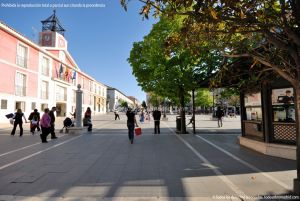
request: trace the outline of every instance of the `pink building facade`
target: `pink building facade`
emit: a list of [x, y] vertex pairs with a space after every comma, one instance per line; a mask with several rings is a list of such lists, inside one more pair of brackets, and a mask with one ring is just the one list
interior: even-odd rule
[[106, 113], [107, 103], [106, 99], [107, 87], [82, 71], [80, 69], [66, 48], [68, 44], [64, 36], [57, 32], [47, 30], [40, 33], [39, 44], [33, 42], [4, 23], [0, 22], [0, 109], [1, 113], [0, 118], [0, 122], [7, 122], [5, 115], [13, 112], [20, 107], [27, 116], [34, 109], [41, 111], [45, 108], [54, 106], [58, 107], [57, 116], [67, 116], [75, 110], [75, 94], [77, 84], [81, 84], [83, 92], [83, 110], [85, 111], [87, 107], [91, 108], [94, 114], [102, 114]]

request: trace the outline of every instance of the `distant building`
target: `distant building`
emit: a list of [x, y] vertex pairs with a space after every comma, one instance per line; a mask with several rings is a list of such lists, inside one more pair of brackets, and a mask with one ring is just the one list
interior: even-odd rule
[[[75, 108], [75, 92], [77, 89], [77, 84], [81, 84], [83, 92], [83, 112], [89, 106], [95, 114], [100, 113], [106, 113], [106, 86], [99, 82], [89, 75], [81, 71], [67, 49], [68, 44], [63, 34], [65, 30], [61, 26], [54, 12], [54, 14], [47, 19], [43, 21], [43, 30], [39, 35], [39, 44], [35, 43], [4, 23], [0, 21], [0, 67], [1, 71], [0, 78], [0, 106], [1, 114], [5, 114], [13, 112], [20, 107], [27, 116], [35, 108], [41, 111], [45, 108], [57, 107], [57, 116], [68, 116], [70, 112], [73, 112]], [[6, 116], [0, 115], [0, 122], [7, 122]]]
[[108, 87], [107, 90], [107, 98], [109, 103], [108, 104], [108, 109], [109, 111], [113, 111], [120, 108], [120, 106], [123, 101], [127, 102], [128, 106], [130, 107], [134, 107], [134, 102], [130, 99], [123, 93], [117, 89], [116, 88]]
[[132, 96], [128, 96], [129, 99], [133, 102], [134, 108], [138, 108], [141, 107], [141, 102], [136, 98]]

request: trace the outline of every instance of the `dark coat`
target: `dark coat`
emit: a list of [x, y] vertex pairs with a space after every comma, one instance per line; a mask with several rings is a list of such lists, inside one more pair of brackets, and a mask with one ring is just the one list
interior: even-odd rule
[[153, 113], [153, 116], [154, 120], [158, 120], [159, 121], [161, 117], [161, 112], [157, 110], [156, 109]]
[[55, 122], [55, 116], [53, 111], [51, 111], [50, 110], [49, 115], [51, 119], [51, 124]]

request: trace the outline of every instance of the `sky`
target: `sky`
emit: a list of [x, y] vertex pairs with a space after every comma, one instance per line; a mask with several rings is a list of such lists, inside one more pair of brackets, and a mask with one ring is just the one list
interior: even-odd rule
[[[145, 35], [149, 33], [156, 19], [143, 20], [139, 13], [142, 4], [135, 0], [130, 1], [127, 12], [121, 7], [119, 0], [23, 0], [0, 0], [0, 20], [20, 33], [37, 42], [38, 40], [38, 33], [41, 32], [42, 26], [41, 21], [46, 19], [53, 14], [53, 7], [58, 6], [56, 9], [56, 14], [65, 30], [65, 37], [68, 42], [68, 50], [81, 70], [105, 85], [116, 88], [128, 96], [134, 96], [141, 102], [146, 99], [145, 94], [138, 85], [136, 78], [132, 75], [132, 71], [131, 67], [127, 61], [133, 42], [141, 41]], [[89, 8], [84, 8], [83, 5], [87, 6], [92, 5], [97, 7]], [[68, 8], [63, 8], [61, 3], [67, 4]], [[17, 3], [22, 8], [17, 8]]]

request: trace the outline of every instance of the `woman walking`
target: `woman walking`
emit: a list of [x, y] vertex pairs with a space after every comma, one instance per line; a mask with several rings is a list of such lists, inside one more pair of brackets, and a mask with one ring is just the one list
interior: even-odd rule
[[23, 128], [22, 126], [23, 122], [22, 118], [24, 118], [24, 119], [27, 124], [27, 121], [24, 114], [21, 109], [17, 109], [17, 112], [15, 114], [13, 128], [11, 132], [11, 135], [14, 136], [15, 134], [16, 129], [17, 125], [19, 125], [20, 131], [20, 138], [23, 134]]
[[51, 118], [49, 114], [49, 110], [47, 107], [44, 111], [44, 113], [40, 121], [40, 125], [42, 130], [42, 134], [40, 134], [40, 137], [42, 141], [42, 143], [47, 143], [48, 141], [47, 142], [47, 137], [51, 131]]

